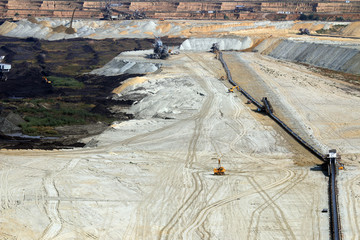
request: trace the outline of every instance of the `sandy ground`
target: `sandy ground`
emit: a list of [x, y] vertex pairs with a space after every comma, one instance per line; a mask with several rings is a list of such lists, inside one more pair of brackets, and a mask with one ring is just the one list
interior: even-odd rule
[[307, 28], [314, 34], [316, 30], [323, 29], [327, 29], [337, 25], [348, 25], [341, 36], [359, 37], [358, 27], [359, 22], [352, 23], [348, 22], [298, 21], [243, 21], [189, 20], [172, 20], [160, 21], [155, 19], [110, 21], [75, 19], [73, 23], [76, 32], [73, 34], [66, 34], [65, 30], [69, 27], [70, 19], [43, 18], [37, 18], [37, 20], [31, 19], [22, 19], [16, 23], [6, 22], [0, 26], [0, 35], [25, 38], [28, 37], [33, 37], [50, 40], [55, 40], [81, 37], [94, 39], [115, 38], [151, 38], [154, 36], [162, 36], [191, 38], [198, 37], [202, 38], [206, 37], [237, 36], [249, 36], [259, 38], [272, 36], [277, 37], [303, 37], [297, 34], [300, 28]]
[[[102, 134], [92, 139], [98, 147], [60, 151], [0, 151], [1, 176], [0, 195], [1, 203], [0, 236], [4, 238], [31, 239], [329, 239], [329, 215], [320, 211], [328, 207], [327, 194], [327, 177], [314, 165], [317, 161], [313, 157], [304, 164], [299, 164], [302, 158], [296, 155], [307, 154], [265, 116], [254, 112], [241, 95], [227, 93], [227, 84], [218, 79], [224, 74], [221, 64], [211, 53], [198, 53], [184, 52], [166, 61], [161, 72], [147, 75], [147, 81], [140, 81], [120, 93], [139, 92], [147, 94], [146, 98], [136, 104], [131, 110], [138, 114], [138, 119], [115, 124]], [[283, 62], [251, 53], [235, 53], [225, 55], [231, 69], [238, 68], [243, 75], [257, 80], [260, 87], [255, 95], [261, 95], [261, 90], [274, 95], [280, 93], [276, 107], [279, 114], [284, 110], [284, 116], [291, 112], [290, 122], [302, 121], [296, 126], [304, 135], [311, 131], [313, 142], [324, 148], [337, 148], [351, 165], [341, 175], [340, 185], [348, 189], [349, 195], [340, 196], [342, 205], [347, 207], [349, 200], [355, 210], [359, 203], [355, 197], [358, 177], [356, 173], [358, 166], [359, 114], [350, 108], [360, 102], [358, 93], [317, 75], [298, 65]], [[344, 221], [344, 232], [345, 236], [353, 236], [358, 226], [356, 211], [341, 211]], [[227, 171], [226, 176], [213, 176], [212, 172], [220, 156]], [[239, 82], [242, 75], [237, 75]], [[186, 94], [181, 94], [186, 87]]]

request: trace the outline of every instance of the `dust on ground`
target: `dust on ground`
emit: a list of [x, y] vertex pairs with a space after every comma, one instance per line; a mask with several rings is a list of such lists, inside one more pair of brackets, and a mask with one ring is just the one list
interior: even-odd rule
[[[127, 87], [120, 94], [143, 93], [147, 95], [129, 110], [139, 118], [114, 124], [102, 134], [84, 140], [91, 148], [45, 152], [15, 151], [0, 151], [3, 166], [4, 186], [11, 186], [11, 195], [7, 188], [1, 188], [2, 198], [2, 233], [13, 236], [13, 229], [17, 228], [16, 235], [19, 239], [30, 235], [36, 238], [46, 237], [69, 238], [87, 236], [117, 238], [151, 239], [168, 237], [172, 239], [194, 239], [199, 234], [208, 238], [218, 238], [225, 235], [231, 238], [270, 238], [293, 236], [309, 239], [328, 239], [328, 214], [320, 212], [327, 207], [327, 181], [320, 169], [296, 166], [293, 162], [294, 151], [276, 129], [262, 122], [237, 93], [229, 94], [226, 87], [220, 78], [225, 73], [221, 64], [211, 53], [196, 53], [186, 52], [169, 59], [160, 72], [148, 75], [148, 81]], [[217, 177], [212, 174], [218, 158], [222, 159], [221, 163], [226, 169], [226, 175]]]

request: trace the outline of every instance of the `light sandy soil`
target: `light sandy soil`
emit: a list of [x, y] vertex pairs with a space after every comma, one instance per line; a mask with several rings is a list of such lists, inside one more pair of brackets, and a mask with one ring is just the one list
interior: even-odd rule
[[[219, 79], [224, 73], [221, 65], [211, 53], [184, 53], [168, 59], [161, 72], [147, 75], [148, 80], [131, 87], [129, 91], [143, 91], [149, 96], [137, 103], [131, 111], [139, 111], [139, 119], [115, 124], [102, 134], [93, 139], [98, 147], [60, 151], [0, 151], [1, 176], [0, 192], [1, 196], [0, 236], [4, 238], [31, 239], [329, 239], [329, 215], [320, 211], [328, 207], [327, 194], [327, 177], [314, 166], [317, 161], [313, 158], [302, 165], [298, 163], [302, 158], [295, 155], [305, 152], [265, 116], [254, 112], [253, 107], [245, 104], [242, 95], [228, 93], [224, 83]], [[346, 159], [360, 154], [354, 146], [358, 145], [359, 113], [350, 108], [360, 102], [357, 94], [294, 64], [284, 63], [254, 54], [239, 53], [227, 56], [231, 68], [246, 66], [242, 71], [244, 75], [258, 79], [269, 93], [282, 95], [278, 97], [280, 109], [293, 114], [289, 119], [301, 120], [302, 124], [296, 125], [305, 134], [311, 131], [314, 142], [323, 147], [335, 147], [343, 153]], [[340, 174], [354, 176], [340, 180], [351, 190], [358, 187], [355, 174], [358, 164]], [[226, 176], [214, 176], [212, 172], [220, 156], [227, 171]], [[352, 210], [345, 215], [350, 219], [355, 219], [354, 228], [345, 233], [351, 235], [358, 225]], [[153, 111], [143, 112], [143, 106], [153, 107]], [[356, 209], [359, 203], [354, 197], [351, 205]], [[185, 95], [179, 90], [179, 85], [188, 89]], [[342, 204], [347, 206], [344, 195]], [[344, 117], [344, 111], [350, 112]]]
[[[340, 82], [335, 79], [328, 78], [315, 73], [304, 66], [292, 63], [281, 61], [257, 54], [251, 53], [233, 53], [228, 55], [226, 60], [238, 62], [237, 69], [241, 69], [241, 65], [257, 74], [250, 84], [254, 87], [251, 92], [254, 96], [268, 96], [274, 107], [276, 114], [305, 139], [324, 152], [331, 148], [337, 149], [342, 155], [342, 161], [345, 165], [345, 170], [340, 172], [338, 179], [341, 227], [344, 239], [359, 239], [360, 213], [360, 199], [359, 190], [360, 184], [359, 166], [360, 160], [360, 112], [356, 110], [360, 104], [360, 90], [354, 87]], [[234, 78], [241, 84], [246, 84], [246, 80], [236, 76]], [[301, 166], [301, 162], [294, 158], [295, 162]]]
[[359, 32], [358, 30], [359, 22], [352, 23], [348, 22], [299, 21], [238, 21], [200, 20], [169, 20], [161, 21], [153, 19], [139, 20], [106, 21], [85, 19], [75, 19], [72, 25], [76, 32], [73, 34], [66, 34], [65, 30], [69, 27], [70, 19], [42, 18], [37, 18], [37, 20], [31, 19], [22, 19], [15, 23], [7, 21], [0, 26], [0, 35], [24, 38], [29, 37], [33, 37], [50, 40], [55, 40], [82, 37], [95, 39], [114, 38], [151, 38], [154, 36], [163, 36], [176, 37], [195, 38], [231, 36], [248, 36], [256, 38], [265, 38], [270, 36], [277, 37], [292, 37], [301, 38], [305, 36], [297, 35], [300, 28], [308, 28], [314, 34], [316, 30], [323, 29], [327, 29], [337, 25], [348, 25], [341, 36], [359, 37]]

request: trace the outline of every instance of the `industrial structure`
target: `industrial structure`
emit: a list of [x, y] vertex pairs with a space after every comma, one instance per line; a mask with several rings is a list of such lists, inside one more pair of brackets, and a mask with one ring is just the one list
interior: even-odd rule
[[[225, 70], [227, 77], [229, 81], [234, 87], [230, 88], [233, 90], [236, 89], [244, 95], [248, 100], [248, 102], [252, 103], [257, 106], [259, 112], [264, 112], [277, 123], [289, 134], [297, 141], [314, 155], [321, 160], [328, 166], [329, 184], [329, 205], [331, 210], [330, 213], [330, 235], [332, 240], [338, 240], [342, 239], [341, 232], [340, 218], [338, 210], [337, 191], [336, 178], [339, 169], [343, 169], [343, 165], [339, 163], [340, 157], [337, 153], [335, 149], [329, 150], [329, 153], [326, 155], [321, 154], [320, 152], [303, 139], [281, 120], [274, 114], [274, 110], [266, 96], [261, 99], [262, 104], [257, 101], [249, 94], [236, 83], [233, 80], [229, 69], [226, 63], [223, 58], [222, 54], [219, 50], [219, 58]], [[214, 44], [212, 48], [213, 50]], [[215, 168], [214, 173], [215, 175]]]
[[11, 69], [11, 64], [8, 64], [4, 63], [5, 56], [0, 56], [0, 77], [1, 81], [5, 81], [7, 80], [7, 76], [6, 73], [8, 73]]
[[168, 58], [170, 54], [169, 55], [169, 50], [167, 45], [164, 45], [160, 38], [161, 37], [155, 37], [154, 50], [153, 54], [150, 55], [150, 58], [155, 59], [164, 59]]
[[225, 175], [225, 171], [226, 171], [224, 167], [221, 166], [221, 160], [219, 157], [218, 162], [218, 167], [213, 170], [214, 171], [214, 175]]

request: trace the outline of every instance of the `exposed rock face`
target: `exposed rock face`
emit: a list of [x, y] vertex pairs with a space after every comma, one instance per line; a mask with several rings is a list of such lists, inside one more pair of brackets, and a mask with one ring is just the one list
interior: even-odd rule
[[[334, 14], [355, 20], [360, 18], [360, 0], [353, 0], [346, 3], [333, 0], [319, 1], [321, 0], [310, 0], [298, 2], [287, 1], [264, 2], [257, 0], [252, 0], [244, 2], [225, 2], [213, 0], [215, 1], [198, 2], [180, 1], [159, 1], [155, 2], [149, 1], [124, 1], [119, 5], [118, 1], [114, 2], [116, 5], [112, 9], [122, 12], [132, 13], [137, 10], [145, 11], [147, 16], [153, 18], [174, 18], [211, 19], [263, 19], [268, 14], [286, 14], [285, 18], [289, 20], [297, 18], [300, 13], [318, 13], [322, 14], [327, 13]], [[75, 15], [76, 18], [102, 18], [105, 5], [104, 1], [53, 1], [12, 0], [2, 0], [0, 3], [0, 17], [5, 18], [13, 18], [18, 19], [30, 16], [41, 17], [53, 17], [70, 18], [74, 9], [77, 8]]]

